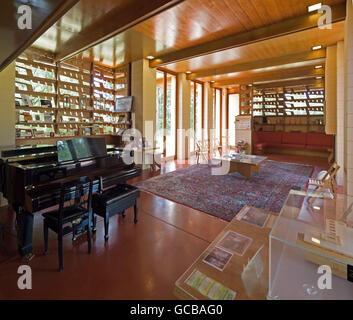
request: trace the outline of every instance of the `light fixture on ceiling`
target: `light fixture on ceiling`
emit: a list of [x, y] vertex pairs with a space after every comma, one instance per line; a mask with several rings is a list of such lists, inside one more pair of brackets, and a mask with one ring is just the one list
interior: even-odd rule
[[191, 74], [192, 72], [188, 70], [187, 72], [186, 70], [186, 74]]
[[312, 49], [314, 51], [322, 49], [322, 45], [318, 45], [320, 46], [313, 46]]
[[310, 12], [319, 11], [317, 10], [321, 9], [322, 5], [322, 3], [318, 3], [316, 4], [315, 4], [308, 6], [308, 10], [309, 14]]
[[155, 57], [150, 55], [148, 56], [147, 57], [148, 60], [153, 60], [154, 58]]
[[324, 67], [321, 65], [317, 65], [319, 66], [315, 66], [315, 69], [322, 69]]
[[315, 79], [319, 80], [323, 78], [322, 76], [315, 77], [317, 78]]
[[213, 80], [209, 82], [214, 83], [216, 82]]

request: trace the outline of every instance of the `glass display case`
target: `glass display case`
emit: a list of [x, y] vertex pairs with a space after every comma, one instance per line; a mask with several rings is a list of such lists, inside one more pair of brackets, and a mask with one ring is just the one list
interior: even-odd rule
[[353, 209], [353, 198], [338, 194], [335, 199], [325, 198], [322, 194], [299, 190], [291, 190], [279, 216], [276, 221], [270, 235], [270, 266], [268, 299], [294, 300], [299, 299], [309, 300], [314, 299], [353, 299]]

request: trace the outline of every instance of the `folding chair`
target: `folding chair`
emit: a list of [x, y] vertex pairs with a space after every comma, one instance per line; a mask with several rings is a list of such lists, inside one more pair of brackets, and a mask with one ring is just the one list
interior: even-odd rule
[[334, 162], [327, 172], [321, 177], [316, 179], [309, 179], [309, 186], [314, 186], [315, 188], [313, 192], [319, 191], [323, 193], [326, 190], [330, 192], [335, 199], [336, 195], [337, 189], [335, 178], [340, 167], [336, 162]]

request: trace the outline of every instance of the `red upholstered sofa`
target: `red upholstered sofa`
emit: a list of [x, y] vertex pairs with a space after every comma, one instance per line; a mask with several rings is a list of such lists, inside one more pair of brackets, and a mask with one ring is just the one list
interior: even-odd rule
[[301, 149], [319, 151], [329, 151], [329, 149], [333, 149], [334, 143], [334, 136], [320, 133], [314, 133], [280, 132], [253, 132], [253, 145], [256, 150], [263, 151], [267, 148], [286, 148]]

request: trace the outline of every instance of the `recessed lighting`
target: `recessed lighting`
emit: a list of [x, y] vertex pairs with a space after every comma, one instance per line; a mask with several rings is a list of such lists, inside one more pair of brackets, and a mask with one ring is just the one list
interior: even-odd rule
[[322, 49], [322, 45], [318, 45], [320, 46], [313, 46], [312, 49], [313, 51]]
[[150, 56], [152, 55], [148, 56], [147, 57], [148, 60], [153, 60], [154, 58], [154, 56]]
[[322, 3], [318, 3], [310, 6], [308, 6], [308, 12], [313, 12], [318, 10], [321, 9], [322, 5]]
[[315, 66], [315, 69], [322, 69], [324, 67], [321, 65], [317, 65], [319, 66]]
[[319, 244], [321, 244], [321, 241], [313, 237], [312, 236], [312, 240], [311, 238], [312, 242]]
[[186, 74], [191, 74], [192, 72], [188, 70], [187, 72], [186, 70]]

